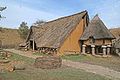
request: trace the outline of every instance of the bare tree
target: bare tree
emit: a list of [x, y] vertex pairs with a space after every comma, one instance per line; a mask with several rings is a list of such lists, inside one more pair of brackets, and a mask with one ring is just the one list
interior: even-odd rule
[[6, 18], [2, 16], [1, 13], [1, 12], [7, 8], [8, 7], [0, 7], [0, 20], [2, 18]]
[[[0, 7], [0, 21], [1, 19], [2, 18], [6, 18], [1, 15], [1, 12], [7, 8], [8, 7]], [[0, 27], [0, 31], [2, 31], [2, 27]]]
[[36, 25], [41, 25], [47, 22], [43, 20], [39, 20], [39, 18], [34, 24], [34, 25], [38, 26]]

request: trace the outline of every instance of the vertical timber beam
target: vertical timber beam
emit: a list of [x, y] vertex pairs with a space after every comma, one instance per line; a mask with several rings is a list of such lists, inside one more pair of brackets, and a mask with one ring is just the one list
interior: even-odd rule
[[107, 45], [107, 55], [110, 55], [110, 51], [111, 45]]
[[91, 45], [92, 51], [92, 55], [95, 55], [95, 45]]
[[85, 50], [86, 45], [82, 45], [82, 54], [87, 54], [85, 53], [86, 49]]
[[103, 50], [103, 56], [106, 56], [106, 47], [108, 46], [102, 46]]
[[35, 42], [33, 38], [33, 52], [35, 49]]

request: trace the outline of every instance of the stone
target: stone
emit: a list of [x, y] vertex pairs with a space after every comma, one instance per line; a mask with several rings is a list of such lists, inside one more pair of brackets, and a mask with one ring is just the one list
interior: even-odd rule
[[105, 58], [109, 57], [106, 55], [101, 56], [104, 58]]
[[34, 65], [36, 68], [47, 69], [53, 69], [60, 68], [62, 64], [62, 59], [58, 56], [44, 56], [36, 58]]

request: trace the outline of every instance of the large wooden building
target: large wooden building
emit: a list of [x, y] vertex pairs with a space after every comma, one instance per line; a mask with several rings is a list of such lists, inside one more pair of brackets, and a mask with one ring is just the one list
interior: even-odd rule
[[[109, 51], [107, 52], [110, 52], [110, 48], [112, 43], [111, 40], [115, 38], [114, 37], [109, 31], [104, 24], [97, 15], [93, 18], [91, 22], [89, 24], [89, 19], [88, 12], [86, 11], [84, 11], [82, 12], [68, 16], [64, 17], [51, 21], [47, 22], [43, 24], [40, 24], [36, 26], [31, 26], [29, 34], [26, 40], [27, 46], [29, 49], [33, 49], [33, 50], [37, 49], [42, 52], [52, 53], [56, 53], [60, 55], [67, 54], [71, 54], [83, 53], [92, 53], [93, 55], [96, 53], [102, 53], [106, 54], [105, 51], [107, 45], [108, 48], [109, 46]], [[102, 50], [103, 48], [105, 52]]]
[[30, 48], [34, 50], [34, 49], [38, 49], [42, 52], [46, 52], [50, 53], [50, 52], [54, 53], [52, 52], [59, 54], [59, 55], [73, 53], [79, 53], [81, 52], [81, 48], [80, 44], [79, 39], [81, 36], [86, 26], [88, 26], [89, 19], [88, 14], [88, 12], [86, 11], [84, 11], [82, 12], [68, 16], [57, 19], [52, 21], [46, 22], [46, 23], [35, 26], [32, 26], [30, 29], [29, 35], [28, 36], [26, 42], [28, 44], [29, 50]]

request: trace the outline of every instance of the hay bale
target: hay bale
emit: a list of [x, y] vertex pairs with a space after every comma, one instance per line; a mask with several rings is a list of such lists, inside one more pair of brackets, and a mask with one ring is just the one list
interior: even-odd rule
[[36, 68], [47, 69], [55, 69], [61, 67], [62, 63], [62, 59], [60, 57], [56, 56], [44, 56], [36, 58], [35, 63], [34, 64]]

